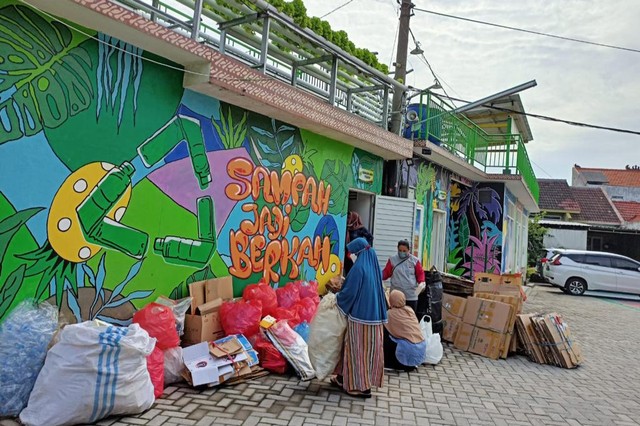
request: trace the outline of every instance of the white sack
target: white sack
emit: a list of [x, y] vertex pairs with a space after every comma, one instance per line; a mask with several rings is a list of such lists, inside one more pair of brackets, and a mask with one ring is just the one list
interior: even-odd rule
[[316, 377], [321, 380], [332, 374], [339, 361], [342, 349], [344, 337], [347, 326], [347, 320], [338, 309], [335, 294], [330, 293], [323, 297], [320, 303], [316, 314], [310, 326], [308, 345], [309, 357], [316, 373]]

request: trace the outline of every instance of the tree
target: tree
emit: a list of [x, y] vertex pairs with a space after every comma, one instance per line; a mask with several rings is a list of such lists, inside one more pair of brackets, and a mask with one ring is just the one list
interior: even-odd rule
[[544, 218], [544, 212], [536, 215], [530, 219], [528, 233], [528, 266], [535, 266], [539, 255], [544, 248], [544, 237], [550, 231], [538, 222]]

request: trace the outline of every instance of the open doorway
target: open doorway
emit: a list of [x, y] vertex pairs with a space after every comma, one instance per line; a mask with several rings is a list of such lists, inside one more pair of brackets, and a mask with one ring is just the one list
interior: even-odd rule
[[348, 211], [353, 211], [359, 214], [363, 224], [373, 235], [374, 201], [374, 194], [353, 190], [349, 190]]

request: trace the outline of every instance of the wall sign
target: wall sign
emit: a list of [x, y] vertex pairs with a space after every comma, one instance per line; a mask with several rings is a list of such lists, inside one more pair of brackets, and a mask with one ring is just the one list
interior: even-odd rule
[[369, 183], [373, 182], [374, 180], [374, 171], [370, 169], [366, 169], [362, 167], [359, 167], [358, 172], [358, 180], [362, 182]]

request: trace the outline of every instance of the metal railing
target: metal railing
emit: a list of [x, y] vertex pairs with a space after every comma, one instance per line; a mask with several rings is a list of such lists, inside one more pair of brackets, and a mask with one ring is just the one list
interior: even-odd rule
[[323, 42], [310, 32], [297, 27], [275, 12], [254, 10], [238, 0], [219, 2], [212, 0], [113, 0], [129, 9], [157, 23], [198, 41], [209, 45], [274, 78], [290, 84], [325, 100], [333, 105], [386, 128], [391, 107], [390, 96], [397, 84], [390, 78], [360, 63], [357, 59], [342, 55], [327, 42]]
[[455, 115], [450, 112], [454, 107], [428, 93], [420, 95], [420, 102], [409, 107], [408, 116], [412, 116], [413, 120], [407, 120], [407, 125], [404, 136], [413, 140], [426, 140], [439, 146], [477, 168], [487, 173], [498, 174], [511, 174], [520, 175], [531, 192], [537, 202], [539, 194], [539, 186], [522, 138], [520, 134], [490, 135], [472, 121], [463, 115]]

